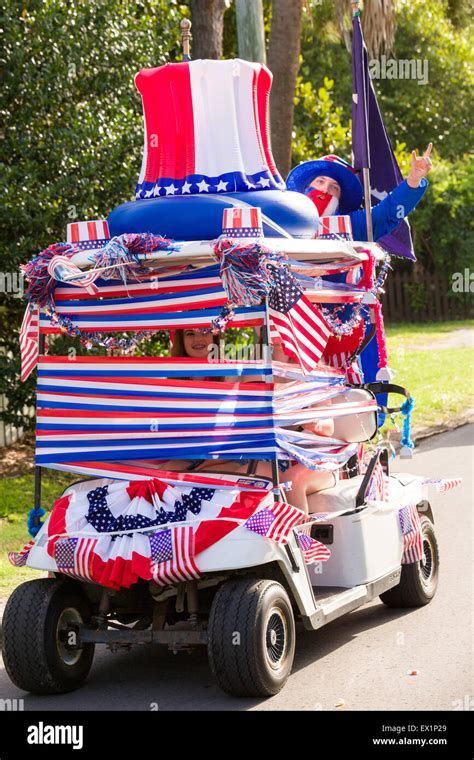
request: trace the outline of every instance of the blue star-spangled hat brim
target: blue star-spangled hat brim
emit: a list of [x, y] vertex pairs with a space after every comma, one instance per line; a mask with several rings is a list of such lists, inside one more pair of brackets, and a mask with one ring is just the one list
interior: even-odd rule
[[337, 181], [341, 188], [341, 197], [338, 212], [342, 214], [349, 213], [360, 208], [363, 198], [363, 189], [358, 176], [342, 165], [336, 162], [323, 160], [321, 159], [302, 163], [293, 169], [289, 174], [286, 181], [287, 189], [298, 192], [305, 193], [310, 183], [318, 176], [327, 176]]

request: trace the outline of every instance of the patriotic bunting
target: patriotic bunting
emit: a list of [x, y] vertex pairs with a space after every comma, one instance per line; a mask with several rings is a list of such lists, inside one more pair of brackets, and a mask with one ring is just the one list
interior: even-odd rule
[[[161, 586], [199, 577], [198, 555], [234, 530], [272, 497], [266, 490], [242, 491], [231, 482], [222, 488], [218, 482], [210, 484], [188, 481], [172, 484], [157, 477], [146, 480], [123, 482], [91, 481], [90, 490], [71, 487], [54, 505], [47, 527], [47, 552], [56, 562], [59, 572], [112, 588], [128, 587], [140, 579], [153, 580]], [[284, 520], [280, 520], [278, 534], [275, 530], [274, 541], [284, 535]]]
[[[127, 588], [140, 579], [151, 580], [160, 585], [167, 585], [200, 577], [199, 554], [215, 544], [241, 525], [280, 544], [285, 543], [292, 528], [304, 519], [302, 511], [284, 503], [274, 504], [272, 494], [267, 491], [240, 490], [235, 487], [223, 488], [185, 482], [172, 484], [158, 478], [141, 481], [118, 482], [110, 481], [91, 481], [90, 488], [71, 487], [54, 505], [47, 527], [47, 552], [55, 560], [59, 573], [112, 588]], [[17, 566], [24, 565], [34, 542], [30, 541], [21, 552], [9, 554], [10, 561]]]

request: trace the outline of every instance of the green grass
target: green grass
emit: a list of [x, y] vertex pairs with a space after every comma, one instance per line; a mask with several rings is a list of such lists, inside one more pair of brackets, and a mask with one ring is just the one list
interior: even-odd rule
[[[0, 598], [8, 596], [15, 587], [25, 581], [37, 577], [44, 577], [44, 571], [39, 571], [24, 567], [18, 569], [9, 563], [7, 556], [8, 551], [19, 551], [30, 538], [28, 534], [26, 524], [28, 511], [34, 506], [34, 478], [33, 473], [17, 477], [4, 477], [0, 483]], [[78, 476], [44, 470], [42, 481], [43, 507], [49, 508], [67, 486], [79, 478]]]
[[422, 336], [427, 335], [431, 338], [435, 334], [446, 336], [447, 333], [451, 333], [461, 329], [474, 329], [474, 320], [458, 320], [458, 321], [427, 323], [395, 323], [390, 325], [386, 325], [386, 331], [387, 337], [393, 338], [397, 337], [401, 340], [415, 336]]
[[412, 419], [415, 426], [431, 426], [446, 422], [460, 415], [468, 409], [474, 407], [474, 351], [472, 346], [449, 348], [449, 342], [455, 340], [457, 332], [461, 329], [474, 329], [474, 321], [450, 322], [449, 323], [405, 325], [393, 325], [387, 328], [387, 338], [389, 365], [395, 372], [394, 382], [406, 387], [415, 399], [415, 407]]
[[[391, 325], [387, 329], [389, 364], [396, 372], [394, 381], [406, 387], [414, 397], [416, 405], [413, 415], [413, 424], [417, 426], [434, 425], [460, 415], [466, 408], [474, 406], [473, 383], [474, 353], [472, 347], [449, 348], [449, 340], [460, 329], [474, 329], [474, 321], [448, 323]], [[0, 485], [0, 598], [8, 595], [16, 585], [31, 578], [43, 576], [44, 572], [23, 568], [15, 568], [9, 563], [6, 555], [8, 551], [19, 550], [28, 539], [26, 524], [27, 513], [33, 507], [33, 473], [24, 476], [4, 478]], [[43, 506], [48, 509], [67, 486], [79, 477], [45, 470], [43, 477]], [[446, 347], [442, 347], [441, 340]]]

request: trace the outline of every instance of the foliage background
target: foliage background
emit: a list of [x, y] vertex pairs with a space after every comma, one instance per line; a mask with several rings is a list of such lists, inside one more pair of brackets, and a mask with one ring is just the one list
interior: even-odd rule
[[[141, 161], [142, 139], [141, 103], [132, 81], [137, 70], [178, 58], [179, 20], [190, 12], [185, 3], [169, 0], [48, 0], [3, 0], [1, 15], [3, 42], [0, 62], [2, 83], [0, 107], [3, 125], [0, 154], [5, 199], [0, 210], [0, 272], [15, 274], [20, 264], [53, 241], [64, 239], [66, 224], [73, 219], [103, 218], [117, 205], [131, 197]], [[465, 0], [398, 0], [395, 58], [428, 60], [430, 81], [424, 87], [413, 80], [378, 80], [375, 84], [388, 129], [403, 168], [407, 170], [410, 148], [424, 149], [430, 139], [435, 143], [435, 166], [427, 195], [412, 219], [419, 266], [450, 273], [469, 266], [472, 249], [473, 164], [467, 143], [473, 119], [473, 36], [469, 26], [469, 3]], [[350, 158], [351, 67], [346, 35], [341, 37], [332, 0], [306, 0], [304, 17], [300, 74], [296, 87], [293, 163], [332, 151]], [[32, 401], [32, 381], [19, 386], [18, 328], [23, 305], [12, 293], [0, 293], [0, 393], [8, 396], [9, 410], [2, 416], [10, 422]], [[224, 56], [236, 55], [235, 9], [231, 6], [225, 16]], [[271, 1], [264, 0], [266, 31], [271, 22]]]

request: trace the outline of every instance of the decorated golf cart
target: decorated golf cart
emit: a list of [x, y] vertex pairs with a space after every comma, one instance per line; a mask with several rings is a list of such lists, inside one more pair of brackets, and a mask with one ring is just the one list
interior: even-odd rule
[[[264, 66], [243, 61], [185, 61], [140, 72], [136, 81], [145, 110], [145, 151], [135, 200], [118, 207], [104, 220], [68, 224], [67, 243], [53, 244], [25, 266], [29, 302], [22, 330], [23, 376], [37, 369], [36, 493], [28, 524], [34, 539], [10, 558], [13, 563], [46, 571], [47, 577], [21, 584], [8, 600], [3, 621], [5, 667], [14, 684], [28, 692], [57, 694], [79, 687], [88, 675], [96, 643], [115, 649], [153, 642], [178, 652], [206, 645], [216, 682], [232, 695], [269, 696], [282, 688], [292, 669], [297, 622], [313, 631], [378, 596], [390, 607], [426, 605], [436, 592], [439, 553], [424, 478], [388, 472], [389, 453], [377, 431], [384, 414], [404, 411], [404, 446], [409, 452], [411, 399], [405, 390], [388, 382], [380, 300], [390, 258], [376, 243], [352, 241], [348, 219], [320, 219], [307, 196], [286, 190], [272, 158], [268, 133], [268, 99], [272, 77]], [[171, 351], [170, 355], [152, 355], [143, 348], [165, 331], [175, 347], [184, 330], [213, 336], [204, 357]], [[41, 472], [44, 467], [80, 476], [52, 505], [41, 502]], [[304, 503], [294, 503], [294, 482], [306, 473], [335, 474], [322, 488], [309, 488]], [[379, 378], [367, 383], [359, 356], [373, 339]], [[57, 335], [78, 340], [85, 351], [55, 352]], [[387, 393], [403, 394], [403, 406], [387, 408]]]

